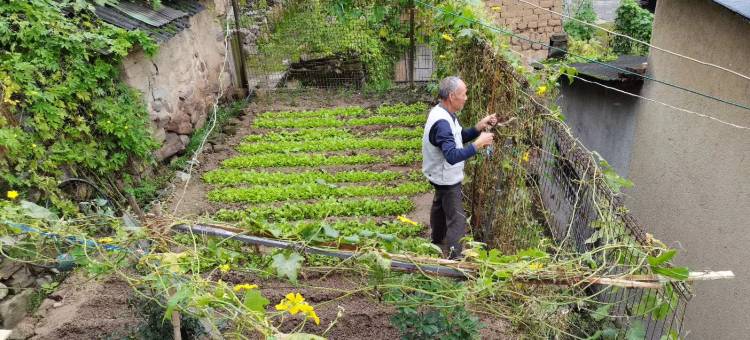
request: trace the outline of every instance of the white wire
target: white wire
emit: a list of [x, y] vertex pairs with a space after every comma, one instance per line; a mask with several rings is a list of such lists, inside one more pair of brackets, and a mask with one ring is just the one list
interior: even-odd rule
[[[197, 158], [202, 152], [207, 140], [216, 126], [218, 106], [219, 100], [224, 96], [223, 76], [228, 60], [228, 38], [230, 33], [229, 22], [229, 11], [227, 8], [225, 20], [226, 23], [224, 41], [224, 59], [218, 76], [219, 88], [219, 92], [213, 103], [212, 115], [209, 123], [209, 127], [200, 143], [198, 147], [194, 152], [192, 158], [188, 161], [187, 176], [179, 199], [174, 206], [173, 213], [175, 215], [185, 196], [189, 183], [192, 178], [192, 174], [194, 167], [198, 162]], [[236, 12], [234, 15], [238, 15]]]
[[718, 65], [703, 61], [687, 56], [656, 46], [644, 41], [631, 37], [627, 35], [611, 31], [603, 27], [577, 19], [569, 15], [551, 10], [525, 0], [516, 0], [518, 1], [531, 6], [557, 15], [583, 24], [588, 26], [593, 27], [614, 35], [619, 36], [638, 43], [648, 46], [653, 49], [663, 52], [692, 61], [705, 66], [713, 67], [745, 79], [750, 81], [750, 76], [745, 75], [738, 72]]

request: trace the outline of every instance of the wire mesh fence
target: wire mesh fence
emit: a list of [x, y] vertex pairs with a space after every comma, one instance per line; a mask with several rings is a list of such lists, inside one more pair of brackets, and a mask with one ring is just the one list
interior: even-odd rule
[[[536, 179], [542, 201], [548, 213], [547, 223], [551, 234], [558, 243], [571, 248], [580, 253], [584, 253], [597, 246], [605, 246], [609, 241], [619, 242], [630, 239], [639, 244], [647, 245], [651, 242], [643, 227], [625, 207], [620, 196], [610, 188], [598, 167], [594, 156], [578, 141], [573, 137], [562, 122], [548, 121], [544, 126], [538, 161], [531, 171]], [[613, 304], [611, 311], [620, 325], [629, 326], [636, 322], [642, 323], [648, 339], [659, 339], [663, 336], [683, 335], [682, 323], [687, 305], [693, 295], [684, 282], [670, 282], [660, 289], [620, 289], [608, 288], [590, 289], [600, 301]], [[630, 265], [640, 260], [638, 254], [614, 250], [595, 259], [598, 263], [615, 263], [607, 270], [607, 274], [617, 275], [634, 274], [649, 274], [641, 271], [633, 272]], [[670, 305], [661, 312], [654, 301], [665, 301]]]
[[420, 44], [413, 33], [414, 19], [408, 4], [401, 6], [380, 6], [363, 4], [352, 11], [336, 10], [338, 3], [320, 1], [280, 0], [267, 17], [267, 24], [260, 27], [255, 47], [249, 50], [246, 58], [250, 89], [296, 88], [302, 86], [323, 88], [344, 87], [361, 89], [366, 86], [383, 90], [398, 83], [425, 82], [431, 80], [434, 64], [430, 48], [424, 44]]

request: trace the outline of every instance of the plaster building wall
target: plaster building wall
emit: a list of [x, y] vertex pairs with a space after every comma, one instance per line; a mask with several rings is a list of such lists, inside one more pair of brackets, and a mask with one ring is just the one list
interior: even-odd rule
[[[555, 33], [561, 33], [563, 30], [561, 17], [517, 0], [486, 0], [485, 5], [487, 12], [492, 18], [494, 24], [535, 41], [539, 41], [549, 45], [551, 35]], [[521, 53], [527, 61], [541, 60], [546, 59], [548, 49], [538, 44], [532, 44], [514, 37], [510, 39], [512, 49]], [[524, 0], [528, 2], [559, 13], [563, 13], [563, 0]]]
[[637, 102], [636, 98], [593, 84], [577, 81], [570, 85], [565, 78], [561, 82], [561, 89], [562, 97], [560, 101], [566, 124], [570, 126], [575, 136], [590, 150], [599, 153], [614, 169], [621, 176], [627, 178], [636, 119], [633, 110]]
[[165, 159], [183, 150], [189, 140], [189, 135], [205, 124], [214, 100], [220, 91], [220, 85], [226, 91], [232, 84], [231, 74], [232, 70], [231, 51], [227, 57], [227, 65], [221, 74], [221, 70], [224, 59], [224, 35], [221, 23], [226, 12], [226, 5], [224, 0], [202, 1], [207, 8], [190, 18], [190, 26], [159, 46], [159, 50], [153, 58], [148, 58], [142, 51], [131, 54], [123, 62], [123, 79], [130, 86], [141, 91], [149, 112], [154, 138], [163, 145], [156, 153], [157, 159]]
[[[750, 131], [733, 128], [713, 121], [640, 100], [636, 111], [637, 121], [629, 177], [635, 184], [627, 204], [650, 232], [670, 245], [684, 247], [677, 258], [677, 264], [689, 265], [692, 269], [733, 270], [737, 279], [695, 283], [696, 296], [688, 306], [685, 327], [690, 330], [690, 339], [746, 339], [750, 333], [750, 265], [750, 155]], [[652, 40], [652, 44], [702, 60], [727, 67], [744, 74], [750, 74], [750, 21], [709, 0], [660, 0], [657, 4]], [[649, 59], [649, 72], [652, 77], [746, 105], [750, 104], [750, 82], [725, 72], [657, 51], [652, 50]], [[647, 97], [745, 126], [750, 126], [750, 111], [730, 106], [651, 82], [646, 81], [642, 94]]]

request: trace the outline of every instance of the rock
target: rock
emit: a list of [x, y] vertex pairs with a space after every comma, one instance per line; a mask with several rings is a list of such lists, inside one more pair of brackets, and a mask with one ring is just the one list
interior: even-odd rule
[[220, 152], [230, 149], [225, 145], [217, 144], [213, 146], [213, 151], [216, 152]]
[[185, 149], [185, 145], [176, 133], [167, 133], [163, 146], [158, 150], [156, 151], [154, 156], [157, 160], [162, 161], [184, 150]]
[[3, 262], [0, 266], [0, 280], [5, 280], [9, 278], [16, 272], [22, 268], [23, 266], [22, 264], [11, 260], [7, 260], [9, 261], [3, 261]]
[[21, 270], [17, 271], [7, 282], [7, 284], [10, 288], [12, 292], [17, 294], [25, 290], [22, 288], [27, 288], [33, 286], [35, 282], [35, 278], [32, 272], [25, 266]]
[[175, 176], [179, 179], [184, 182], [187, 182], [191, 177], [191, 175], [182, 171], [177, 171], [175, 174]]
[[3, 329], [11, 329], [25, 317], [27, 312], [27, 307], [34, 292], [33, 290], [27, 289], [13, 296], [0, 304], [0, 316], [3, 321]]
[[53, 278], [51, 276], [47, 275], [40, 277], [35, 280], [37, 287], [40, 287], [46, 284], [53, 282]]
[[191, 117], [187, 114], [183, 112], [179, 112], [172, 115], [171, 119], [165, 126], [165, 130], [168, 131], [174, 132], [178, 134], [189, 134], [193, 131], [193, 127], [191, 121]]
[[179, 135], [179, 137], [182, 143], [186, 146], [187, 146], [190, 140], [190, 137], [187, 135]]
[[170, 91], [168, 89], [162, 88], [154, 88], [152, 91], [152, 97], [156, 100], [164, 99], [164, 98], [168, 97]]
[[162, 111], [166, 103], [163, 98], [158, 98], [151, 103], [151, 109], [157, 112]]
[[188, 88], [183, 90], [178, 91], [178, 98], [183, 101], [192, 96], [194, 92], [194, 89], [192, 88]]
[[206, 115], [200, 115], [194, 123], [194, 125], [195, 129], [199, 129], [203, 127], [205, 124], [207, 120], [207, 119]]
[[64, 305], [63, 304], [62, 302], [56, 302], [52, 304], [53, 309], [54, 308], [58, 308]]
[[27, 318], [18, 324], [13, 330], [8, 340], [25, 340], [30, 338], [36, 334], [34, 330], [35, 326], [35, 319], [31, 318]]
[[1, 300], [7, 296], [9, 292], [9, 290], [5, 284], [1, 283], [0, 284], [0, 300]]
[[164, 128], [158, 127], [153, 131], [152, 135], [155, 141], [159, 143], [161, 143], [165, 141], [166, 137], [166, 132]]

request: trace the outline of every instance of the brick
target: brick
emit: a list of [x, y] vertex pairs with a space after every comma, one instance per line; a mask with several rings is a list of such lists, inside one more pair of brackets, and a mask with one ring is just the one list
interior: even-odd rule
[[539, 2], [539, 4], [540, 6], [546, 8], [550, 8], [554, 7], [554, 2], [556, 1], [550, 0], [543, 0]]
[[528, 17], [534, 15], [534, 10], [530, 8], [527, 8], [523, 10], [522, 16], [524, 17]]
[[527, 24], [529, 28], [536, 28], [540, 25], [538, 25], [538, 21], [529, 21]]
[[501, 16], [504, 18], [512, 18], [519, 17], [522, 15], [522, 11], [514, 9], [510, 9], [504, 8], [502, 12], [501, 11]]
[[556, 26], [553, 28], [553, 32], [559, 33], [562, 32], [562, 26]]
[[552, 26], [560, 26], [562, 25], [562, 21], [559, 19], [551, 19], [547, 21], [547, 25]]
[[544, 14], [540, 14], [539, 16], [539, 19], [540, 23], [542, 22], [546, 22], [545, 23], [549, 20], [552, 19], [552, 15], [548, 13]]

